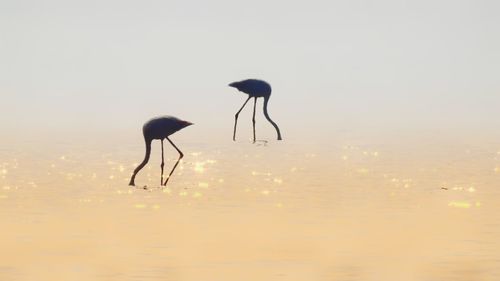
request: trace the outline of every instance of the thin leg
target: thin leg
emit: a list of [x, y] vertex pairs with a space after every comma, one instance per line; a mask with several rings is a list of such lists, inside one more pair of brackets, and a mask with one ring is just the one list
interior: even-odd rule
[[161, 171], [161, 177], [160, 186], [164, 185], [163, 184], [163, 180], [164, 176], [163, 178], [164, 170], [164, 152], [163, 141], [164, 141], [162, 138], [161, 143], [161, 150], [162, 154]]
[[239, 114], [245, 106], [250, 99], [251, 98], [250, 95], [246, 101], [245, 101], [243, 105], [235, 115], [234, 131], [233, 134], [233, 141], [235, 141], [235, 137], [236, 133], [237, 122]]
[[255, 97], [254, 101], [253, 116], [252, 120], [253, 126], [253, 143], [257, 142], [256, 141], [256, 136], [255, 125], [256, 121], [255, 119], [256, 109], [257, 97]]
[[179, 162], [184, 156], [184, 155], [175, 145], [167, 136], [166, 140], [167, 139], [173, 147], [177, 150], [179, 154], [179, 158], [178, 159], [168, 176], [164, 184], [165, 185], [167, 185], [168, 181], [176, 168], [179, 163]]

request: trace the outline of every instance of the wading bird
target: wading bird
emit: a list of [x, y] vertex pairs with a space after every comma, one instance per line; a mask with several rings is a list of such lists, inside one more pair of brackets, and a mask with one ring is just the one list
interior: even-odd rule
[[251, 98], [254, 98], [254, 105], [252, 123], [253, 121], [253, 142], [256, 143], [255, 122], [255, 114], [256, 108], [257, 98], [262, 97], [264, 98], [263, 112], [267, 120], [273, 125], [277, 132], [277, 140], [282, 140], [281, 134], [279, 129], [276, 123], [272, 121], [269, 116], [267, 108], [269, 100], [271, 93], [271, 86], [266, 82], [261, 80], [253, 79], [249, 79], [229, 84], [230, 87], [234, 87], [240, 91], [249, 95], [248, 99], [244, 103], [242, 107], [238, 111], [235, 115], [235, 120], [233, 136], [233, 141], [235, 141], [237, 123], [239, 114], [244, 107]]
[[[149, 160], [151, 151], [151, 144], [154, 139], [161, 140], [162, 159], [161, 166], [161, 178], [160, 185], [165, 186], [173, 173], [179, 162], [183, 158], [183, 154], [169, 138], [170, 135], [184, 128], [193, 124], [190, 122], [181, 120], [175, 117], [169, 116], [163, 116], [154, 118], [145, 123], [143, 127], [143, 133], [145, 141], [146, 149], [145, 157], [143, 161], [134, 171], [129, 183], [130, 186], [135, 186], [135, 178], [138, 172], [146, 165]], [[170, 143], [179, 153], [179, 157], [177, 161], [165, 181], [163, 183], [164, 161], [164, 157], [163, 142], [166, 138]]]

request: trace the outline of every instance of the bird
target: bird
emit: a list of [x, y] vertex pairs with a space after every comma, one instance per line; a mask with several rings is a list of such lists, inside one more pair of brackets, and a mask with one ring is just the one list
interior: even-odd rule
[[[161, 140], [162, 159], [161, 166], [161, 178], [160, 185], [165, 187], [179, 162], [183, 158], [184, 154], [182, 152], [168, 137], [177, 131], [194, 124], [177, 118], [172, 116], [161, 116], [148, 120], [143, 126], [143, 132], [146, 149], [144, 160], [139, 164], [132, 174], [129, 184], [131, 186], [135, 186], [135, 178], [138, 172], [148, 163], [151, 152], [151, 144], [154, 139]], [[164, 183], [163, 181], [164, 163], [164, 157], [163, 142], [166, 138], [179, 154], [179, 157]]]
[[249, 97], [235, 115], [235, 119], [233, 135], [233, 141], [237, 140], [236, 139], [236, 130], [238, 118], [239, 114], [251, 98], [254, 98], [253, 116], [252, 120], [253, 124], [253, 142], [256, 143], [255, 122], [255, 114], [256, 108], [257, 98], [262, 97], [264, 98], [263, 111], [264, 115], [269, 122], [273, 125], [277, 132], [277, 140], [282, 140], [281, 132], [278, 126], [269, 116], [267, 107], [272, 90], [270, 84], [265, 81], [256, 79], [247, 79], [241, 81], [230, 83], [228, 86], [235, 88], [239, 91], [248, 94]]

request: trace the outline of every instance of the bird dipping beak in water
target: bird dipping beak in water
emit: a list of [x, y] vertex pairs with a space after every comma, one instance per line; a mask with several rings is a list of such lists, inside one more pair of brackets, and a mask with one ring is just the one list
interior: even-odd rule
[[253, 142], [256, 143], [255, 120], [255, 114], [256, 108], [257, 98], [262, 97], [264, 98], [264, 105], [263, 107], [264, 115], [269, 122], [273, 125], [276, 130], [277, 134], [277, 140], [282, 140], [281, 134], [279, 128], [275, 122], [269, 116], [267, 107], [272, 90], [270, 84], [262, 80], [252, 79], [248, 79], [240, 81], [231, 83], [228, 85], [235, 88], [241, 92], [245, 93], [249, 96], [242, 106], [235, 115], [235, 121], [233, 135], [233, 141], [235, 141], [236, 135], [236, 130], [238, 118], [239, 114], [244, 107], [251, 98], [254, 98], [254, 105], [252, 123], [253, 121]]

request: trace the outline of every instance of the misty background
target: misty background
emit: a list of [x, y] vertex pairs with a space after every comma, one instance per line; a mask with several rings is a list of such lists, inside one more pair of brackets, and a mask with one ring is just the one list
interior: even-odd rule
[[[143, 123], [152, 116], [169, 114], [191, 121], [197, 125], [185, 131], [195, 138], [210, 135], [223, 135], [231, 138], [234, 114], [246, 99], [244, 95], [227, 86], [231, 82], [248, 78], [261, 78], [271, 83], [273, 90], [269, 106], [270, 114], [282, 130], [284, 139], [335, 134], [339, 132], [412, 131], [435, 131], [491, 134], [499, 129], [500, 83], [500, 1], [247, 1], [220, 0], [212, 1], [22, 1], [2, 0], [0, 6], [0, 128], [4, 136], [18, 137], [56, 133], [78, 134], [109, 133], [138, 134]], [[276, 138], [273, 129], [262, 116], [260, 100], [258, 113], [257, 134], [268, 139]], [[251, 134], [250, 104], [241, 116], [239, 129], [243, 137]]]

